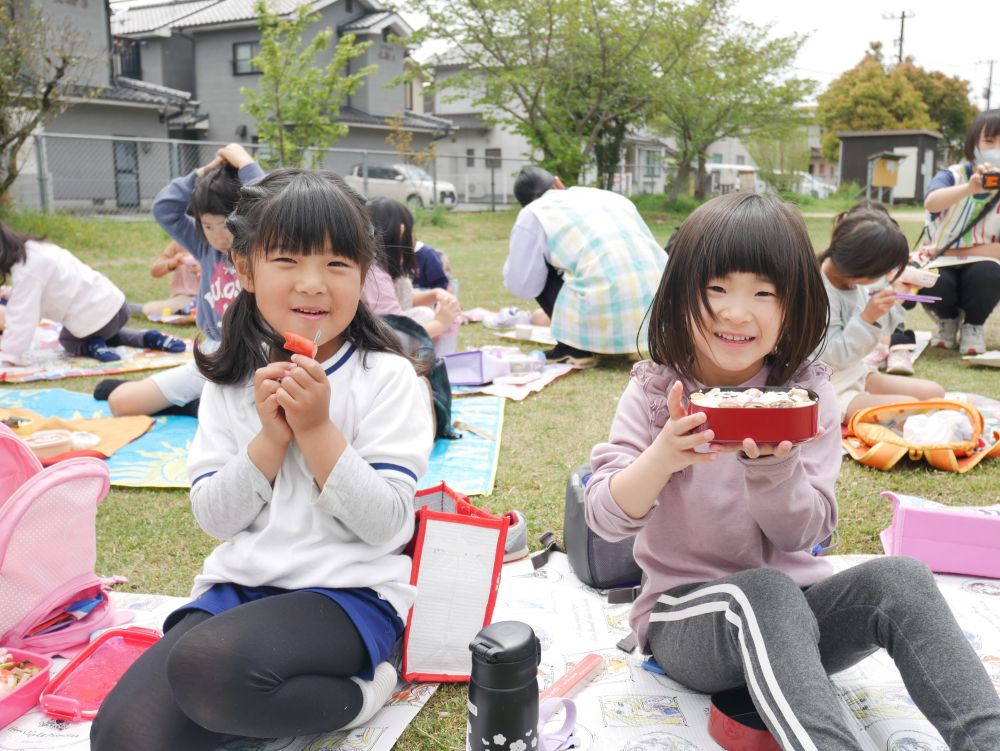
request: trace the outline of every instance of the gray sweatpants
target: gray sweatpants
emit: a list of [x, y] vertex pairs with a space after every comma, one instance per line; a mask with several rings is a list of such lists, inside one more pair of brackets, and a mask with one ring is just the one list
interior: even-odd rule
[[912, 699], [953, 751], [995, 751], [1000, 748], [1000, 699], [983, 666], [955, 620], [926, 566], [913, 559], [887, 556], [858, 565], [803, 590], [788, 575], [773, 569], [752, 569], [706, 583], [685, 585], [663, 594], [650, 617], [648, 635], [650, 650], [667, 675], [688, 687], [708, 693], [746, 685], [760, 714], [783, 749], [834, 751], [861, 749], [844, 716], [843, 704], [827, 676], [851, 666], [883, 647], [895, 662]]

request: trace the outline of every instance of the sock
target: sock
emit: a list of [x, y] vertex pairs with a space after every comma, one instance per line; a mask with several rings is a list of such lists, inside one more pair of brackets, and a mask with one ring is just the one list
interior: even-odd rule
[[362, 726], [372, 718], [384, 705], [392, 695], [397, 683], [397, 674], [395, 668], [388, 662], [381, 662], [375, 667], [373, 680], [368, 681], [355, 677], [349, 679], [358, 684], [362, 694], [362, 706], [358, 714], [351, 722], [344, 726], [344, 730]]
[[85, 351], [87, 355], [102, 362], [118, 361], [122, 357], [108, 347], [106, 340], [98, 338], [93, 338], [85, 344]]
[[147, 330], [143, 336], [143, 345], [148, 349], [155, 349], [173, 353], [177, 353], [185, 351], [186, 345], [184, 341], [178, 338], [163, 333], [157, 330]]
[[96, 400], [106, 401], [114, 390], [120, 385], [126, 382], [124, 379], [104, 379], [98, 383], [94, 389], [93, 395]]

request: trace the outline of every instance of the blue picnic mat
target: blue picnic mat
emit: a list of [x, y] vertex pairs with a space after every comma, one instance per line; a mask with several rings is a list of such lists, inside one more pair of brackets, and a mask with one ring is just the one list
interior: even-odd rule
[[[187, 416], [159, 416], [149, 431], [113, 454], [108, 460], [111, 484], [116, 486], [145, 487], [187, 488], [186, 462], [189, 448], [197, 427], [197, 419]], [[67, 419], [112, 417], [106, 401], [95, 400], [90, 394], [62, 389], [8, 389], [0, 391], [0, 406], [29, 409], [42, 415]]]
[[443, 480], [453, 489], [465, 495], [486, 495], [492, 493], [498, 462], [505, 398], [493, 396], [469, 396], [452, 400], [452, 419], [457, 431], [463, 435], [459, 440], [437, 439], [430, 457], [428, 470], [418, 485], [419, 489], [435, 486]]
[[[453, 489], [466, 495], [489, 494], [493, 488], [497, 466], [505, 400], [499, 396], [457, 398], [453, 403], [452, 419], [460, 425], [461, 440], [437, 440], [431, 455], [428, 470], [418, 487], [430, 487], [445, 479]], [[112, 486], [189, 488], [186, 472], [187, 455], [197, 427], [197, 419], [186, 416], [159, 416], [149, 432], [114, 453], [108, 461]], [[106, 401], [97, 401], [89, 394], [61, 389], [8, 389], [0, 391], [0, 406], [28, 409], [43, 415], [70, 419], [111, 417]], [[491, 439], [462, 428], [463, 423]]]

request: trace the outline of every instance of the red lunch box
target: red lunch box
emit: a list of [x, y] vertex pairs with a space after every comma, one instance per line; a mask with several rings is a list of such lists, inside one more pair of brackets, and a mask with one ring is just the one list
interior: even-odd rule
[[[786, 440], [795, 444], [815, 437], [818, 431], [819, 404], [817, 393], [807, 390], [812, 402], [801, 406], [781, 407], [709, 407], [690, 402], [688, 406], [689, 414], [704, 412], [708, 418], [701, 429], [712, 429], [715, 434], [713, 442], [722, 443], [741, 443], [746, 438], [750, 438], [759, 444], [776, 444]], [[762, 392], [788, 392], [788, 387], [755, 387]], [[720, 389], [729, 392], [745, 391], [749, 388], [738, 387]]]

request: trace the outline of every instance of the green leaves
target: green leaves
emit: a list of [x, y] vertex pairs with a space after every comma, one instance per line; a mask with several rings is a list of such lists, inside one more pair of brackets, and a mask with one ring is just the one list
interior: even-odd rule
[[244, 99], [242, 109], [256, 119], [258, 138], [266, 147], [257, 157], [266, 168], [278, 166], [317, 167], [323, 159], [322, 149], [329, 147], [349, 131], [347, 126], [336, 121], [343, 103], [378, 66], [370, 65], [351, 73], [344, 73], [350, 61], [363, 54], [372, 42], [358, 42], [352, 34], [345, 35], [338, 40], [330, 58], [325, 64], [317, 64], [317, 60], [331, 45], [334, 36], [331, 28], [319, 29], [310, 39], [307, 34], [318, 17], [302, 5], [286, 18], [272, 10], [266, 0], [257, 0], [258, 27], [261, 31], [260, 52], [251, 62], [261, 71], [257, 88], [246, 86], [240, 89]]

